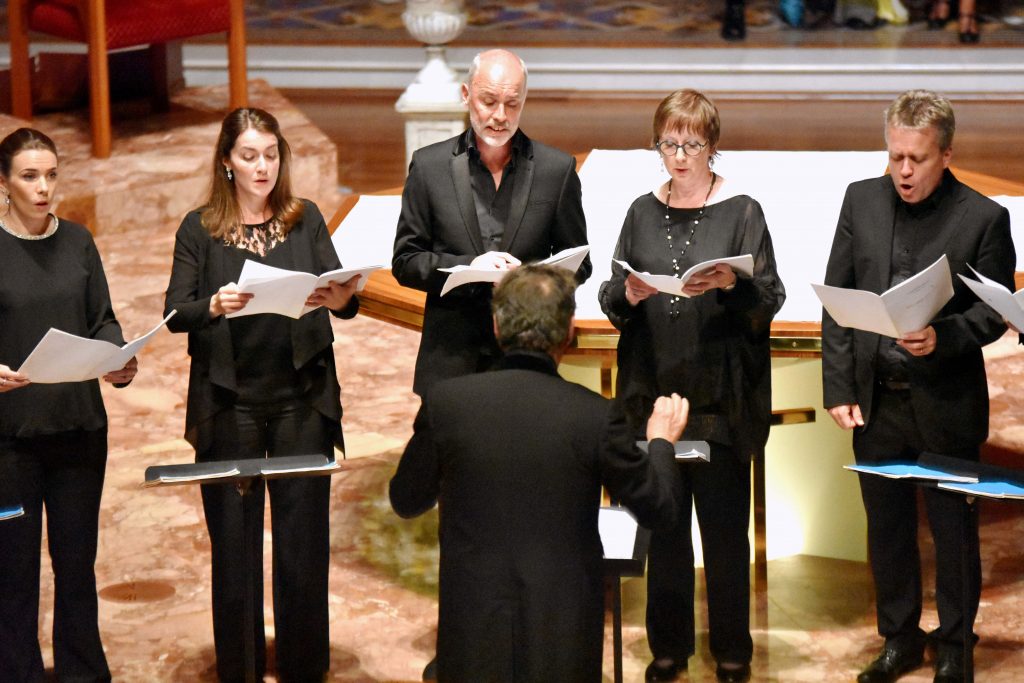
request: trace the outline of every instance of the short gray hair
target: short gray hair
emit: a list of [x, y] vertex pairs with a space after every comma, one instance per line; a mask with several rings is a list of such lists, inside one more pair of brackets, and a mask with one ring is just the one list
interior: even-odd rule
[[576, 283], [573, 274], [563, 268], [547, 265], [534, 264], [518, 267], [506, 276], [495, 290], [492, 302], [492, 308], [497, 328], [497, 341], [503, 350], [523, 350], [536, 351], [552, 354], [560, 349], [568, 339], [570, 323], [575, 311], [575, 295]]
[[943, 152], [951, 147], [955, 131], [955, 118], [952, 106], [948, 99], [931, 91], [925, 90], [910, 90], [901, 94], [885, 111], [886, 136], [890, 127], [905, 128], [919, 130], [929, 127], [934, 127], [937, 134], [939, 147]]

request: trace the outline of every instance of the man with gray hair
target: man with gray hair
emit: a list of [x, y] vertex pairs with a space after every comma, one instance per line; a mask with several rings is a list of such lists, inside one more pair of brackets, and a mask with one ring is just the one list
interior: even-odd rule
[[[477, 54], [461, 91], [469, 112], [470, 128], [459, 136], [415, 151], [409, 168], [394, 245], [392, 271], [399, 284], [426, 292], [423, 329], [415, 371], [413, 391], [422, 397], [439, 380], [487, 369], [501, 354], [491, 329], [490, 300], [492, 288], [489, 284], [466, 284], [440, 297], [447, 274], [437, 269], [463, 265], [511, 269], [523, 262], [542, 260], [564, 249], [587, 244], [586, 226], [581, 203], [581, 187], [572, 156], [530, 139], [518, 127], [527, 96], [527, 73], [525, 63], [511, 51], [496, 49]], [[586, 280], [592, 269], [588, 256], [577, 272], [579, 282]]]
[[[1008, 211], [958, 181], [949, 169], [956, 121], [949, 101], [931, 92], [913, 89], [900, 95], [885, 112], [885, 137], [889, 154], [889, 176], [851, 183], [844, 199], [826, 272], [825, 284], [880, 293], [922, 271], [945, 253], [953, 276], [954, 295], [925, 328], [897, 339], [840, 326], [823, 311], [822, 333], [824, 405], [840, 428], [853, 430], [853, 449], [858, 464], [913, 461], [924, 451], [976, 461], [988, 429], [988, 392], [981, 347], [999, 338], [1007, 329], [1000, 316], [974, 296], [955, 274], [971, 275], [968, 266], [1012, 290], [1015, 261]], [[859, 475], [868, 524], [869, 556], [875, 583], [878, 631], [886, 640], [880, 655], [858, 676], [858, 683], [888, 683], [922, 664], [926, 637], [919, 625], [922, 608], [921, 566], [917, 541], [917, 496], [914, 484], [870, 475]], [[940, 624], [930, 636], [937, 650], [935, 683], [961, 682], [973, 662], [963, 658], [974, 646], [973, 625], [980, 597], [980, 566], [977, 520], [970, 517], [963, 497], [929, 488], [922, 492], [936, 551], [936, 602]]]
[[623, 414], [610, 401], [557, 375], [557, 362], [572, 339], [575, 284], [570, 274], [552, 266], [525, 265], [508, 274], [492, 297], [495, 335], [506, 353], [494, 370], [438, 382], [425, 397], [411, 438], [389, 487], [392, 506], [402, 517], [413, 517], [439, 504], [441, 545], [437, 677], [441, 683], [474, 681], [600, 683], [604, 624], [602, 553], [597, 521], [602, 484], [647, 527], [671, 525], [679, 511], [675, 491], [679, 485], [673, 445], [685, 427], [689, 403], [677, 395], [659, 398], [647, 425], [648, 453], [637, 448]]

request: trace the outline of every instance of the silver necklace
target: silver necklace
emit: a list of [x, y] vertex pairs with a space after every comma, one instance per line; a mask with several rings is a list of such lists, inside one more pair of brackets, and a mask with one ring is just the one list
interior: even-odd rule
[[50, 227], [44, 233], [36, 235], [34, 234], [25, 234], [17, 232], [11, 229], [5, 224], [3, 220], [0, 220], [0, 227], [9, 234], [19, 239], [30, 241], [42, 240], [51, 236], [55, 233], [59, 225], [59, 219], [53, 214], [47, 214], [51, 220]]
[[[713, 190], [718, 175], [712, 171], [709, 187], [701, 207], [696, 218], [692, 222], [690, 232], [683, 244], [679, 246], [679, 256], [673, 256], [673, 238], [671, 232], [671, 221], [669, 212], [671, 196], [672, 180], [669, 180], [665, 204], [666, 210], [663, 224], [669, 249], [669, 253], [672, 260], [672, 268], [676, 277], [680, 277], [683, 257], [691, 244], [696, 241], [694, 237], [697, 228], [704, 215], [707, 203]], [[672, 296], [670, 306], [670, 317], [673, 321], [679, 317], [678, 305], [682, 297]]]

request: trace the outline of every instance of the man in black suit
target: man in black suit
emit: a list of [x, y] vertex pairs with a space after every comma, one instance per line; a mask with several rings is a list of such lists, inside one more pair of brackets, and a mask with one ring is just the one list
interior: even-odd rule
[[602, 483], [647, 526], [672, 525], [679, 508], [674, 491], [679, 485], [673, 445], [685, 426], [689, 403], [677, 395], [659, 398], [648, 424], [649, 454], [637, 449], [623, 415], [607, 399], [557, 376], [557, 362], [572, 337], [575, 286], [571, 274], [550, 266], [527, 265], [508, 275], [493, 294], [494, 326], [499, 343], [506, 353], [495, 370], [437, 382], [425, 399], [409, 442], [390, 486], [391, 505], [403, 518], [418, 515], [439, 503], [441, 552], [437, 673], [441, 683], [595, 683], [601, 681], [603, 633], [602, 546], [597, 529]]
[[[492, 286], [488, 284], [464, 285], [441, 297], [440, 292], [447, 275], [437, 269], [461, 265], [513, 268], [522, 262], [541, 260], [563, 249], [587, 244], [580, 185], [573, 157], [528, 138], [518, 127], [527, 92], [527, 67], [515, 54], [504, 50], [490, 50], [475, 56], [462, 92], [469, 111], [471, 128], [461, 135], [414, 152], [404, 190], [393, 255], [392, 272], [400, 284], [427, 292], [422, 336], [415, 370], [414, 391], [422, 397], [435, 381], [487, 369], [500, 354], [491, 327], [490, 301]], [[591, 274], [589, 256], [576, 273], [580, 283]]]
[[[1015, 258], [1007, 210], [959, 182], [949, 170], [955, 121], [949, 101], [928, 91], [906, 91], [885, 112], [890, 176], [852, 183], [846, 192], [826, 272], [825, 284], [880, 293], [918, 273], [945, 253], [953, 276], [954, 295], [925, 329], [896, 339], [838, 326], [827, 313], [822, 314], [824, 404], [839, 427], [852, 430], [856, 462], [866, 464], [913, 460], [924, 451], [975, 460], [987, 435], [989, 405], [982, 347], [1000, 337], [1006, 328], [999, 315], [976, 298], [955, 274], [969, 274], [968, 266], [1012, 289]], [[869, 555], [875, 582], [878, 631], [886, 639], [881, 655], [858, 676], [859, 683], [890, 682], [921, 664], [926, 637], [919, 626], [922, 595], [915, 488], [912, 484], [861, 474], [861, 487], [868, 523]], [[950, 683], [963, 680], [963, 631], [970, 632], [970, 648], [975, 640], [972, 629], [980, 596], [980, 566], [977, 522], [968, 520], [962, 497], [926, 488], [923, 496], [936, 549], [936, 597], [940, 626], [932, 635], [937, 651], [935, 683]], [[964, 578], [961, 563], [966, 538], [969, 568]]]

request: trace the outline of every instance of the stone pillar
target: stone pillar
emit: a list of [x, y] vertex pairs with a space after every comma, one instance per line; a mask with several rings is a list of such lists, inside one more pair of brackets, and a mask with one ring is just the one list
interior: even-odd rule
[[462, 102], [461, 84], [454, 70], [446, 63], [444, 44], [454, 39], [465, 27], [467, 18], [460, 0], [408, 0], [402, 17], [407, 29], [414, 38], [426, 44], [427, 63], [395, 104], [396, 109], [405, 118], [406, 167], [411, 160], [412, 153], [420, 147], [452, 137], [463, 131], [466, 125], [466, 109]]

